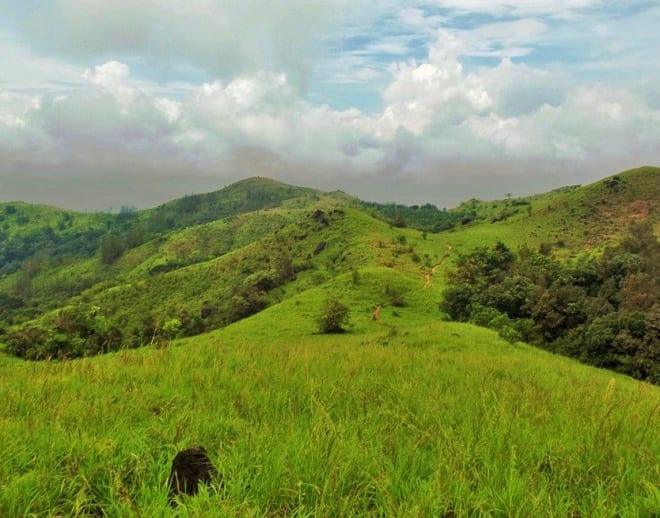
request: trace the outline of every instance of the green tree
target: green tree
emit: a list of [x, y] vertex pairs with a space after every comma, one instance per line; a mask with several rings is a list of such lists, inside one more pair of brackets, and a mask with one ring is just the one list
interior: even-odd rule
[[345, 332], [344, 326], [348, 325], [349, 321], [349, 308], [334, 297], [330, 297], [325, 300], [321, 309], [321, 312], [317, 318], [317, 323], [319, 332], [324, 334], [335, 333], [341, 333]]
[[163, 324], [163, 332], [170, 341], [178, 337], [182, 329], [182, 324], [181, 320], [177, 318], [174, 318], [167, 321]]
[[124, 243], [120, 236], [113, 234], [108, 234], [101, 238], [100, 245], [100, 255], [101, 261], [105, 264], [112, 264], [120, 258], [125, 249]]

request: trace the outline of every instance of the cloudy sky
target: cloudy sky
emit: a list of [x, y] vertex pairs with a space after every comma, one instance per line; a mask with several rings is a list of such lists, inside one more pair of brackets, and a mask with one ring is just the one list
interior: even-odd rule
[[147, 207], [181, 195], [214, 190], [243, 177], [261, 175], [300, 185], [343, 190], [370, 200], [434, 203], [448, 208], [470, 197], [490, 198], [533, 193], [567, 184], [586, 183], [630, 167], [660, 163], [660, 0], [0, 0], [0, 201], [23, 200], [86, 210], [106, 210], [124, 205]]

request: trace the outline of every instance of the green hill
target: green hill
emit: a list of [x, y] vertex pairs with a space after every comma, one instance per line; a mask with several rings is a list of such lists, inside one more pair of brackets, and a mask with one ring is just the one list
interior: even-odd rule
[[[483, 202], [473, 200], [449, 212], [429, 205], [404, 209], [401, 205], [366, 204], [339, 191], [328, 193], [285, 185], [265, 178], [250, 178], [212, 193], [189, 196], [143, 212], [124, 208], [117, 214], [79, 214], [41, 206], [13, 203], [0, 206], [4, 236], [0, 252], [5, 259], [0, 285], [0, 339], [9, 353], [32, 359], [74, 357], [167, 341], [215, 329], [287, 300], [294, 295], [344, 278], [368, 317], [378, 305], [389, 311], [438, 319], [437, 304], [441, 298], [447, 271], [458, 257], [480, 246], [504, 242], [512, 251], [522, 246], [564, 258], [581, 256], [623, 239], [629, 221], [644, 220], [657, 226], [660, 170], [648, 167], [621, 173], [586, 187], [571, 187], [524, 199]], [[393, 280], [368, 291], [358, 285], [360, 277], [368, 278], [380, 268]], [[424, 229], [449, 222], [450, 229], [436, 233]]]
[[[660, 508], [660, 388], [610, 371], [586, 366], [519, 341], [523, 328], [509, 312], [521, 295], [575, 294], [575, 285], [591, 298], [607, 297], [608, 306], [588, 305], [587, 316], [604, 307], [616, 316], [587, 323], [593, 338], [609, 325], [639, 341], [653, 330], [653, 267], [657, 242], [660, 169], [645, 168], [622, 173], [585, 187], [571, 187], [519, 200], [471, 201], [453, 210], [365, 203], [340, 192], [324, 193], [254, 177], [211, 194], [191, 196], [143, 212], [125, 208], [118, 214], [83, 214], [18, 203], [0, 205], [2, 272], [0, 279], [0, 341], [8, 353], [0, 356], [0, 439], [6, 447], [0, 467], [0, 516], [654, 516]], [[203, 444], [223, 477], [197, 497], [184, 499], [175, 510], [168, 505], [167, 482], [171, 459], [179, 449]], [[469, 280], [469, 296], [481, 296], [477, 321], [496, 330], [443, 320], [439, 304], [450, 302], [458, 265]], [[320, 334], [318, 320], [328, 299], [337, 301], [349, 311], [343, 334]], [[539, 289], [519, 279], [529, 273], [552, 282]], [[604, 267], [616, 269], [615, 283], [602, 283]], [[627, 226], [633, 220], [641, 221], [634, 241]], [[60, 361], [27, 362], [13, 356]], [[515, 277], [506, 292], [499, 283]]]
[[[432, 516], [651, 516], [658, 511], [658, 414], [660, 389], [518, 344], [514, 347], [483, 328], [454, 323], [416, 324], [389, 315], [379, 323], [357, 316], [353, 333], [331, 336], [314, 334], [307, 317], [315, 313], [322, 294], [306, 293], [220, 330], [176, 343], [178, 347], [147, 348], [76, 361], [29, 364], [6, 358], [0, 359], [0, 438], [7, 447], [0, 468], [0, 516], [177, 516]], [[185, 499], [176, 511], [168, 508], [166, 480], [175, 451], [197, 444], [205, 445], [224, 482], [196, 497]]]
[[514, 248], [524, 244], [535, 248], [543, 245], [547, 249], [553, 249], [563, 256], [574, 255], [620, 241], [631, 223], [637, 221], [649, 221], [660, 234], [660, 167], [642, 167], [617, 174], [586, 186], [570, 186], [527, 198], [512, 199], [483, 202], [476, 200], [462, 204], [455, 210], [460, 214], [468, 214], [470, 221], [452, 234], [457, 247], [472, 248], [478, 244], [493, 244], [499, 239]]

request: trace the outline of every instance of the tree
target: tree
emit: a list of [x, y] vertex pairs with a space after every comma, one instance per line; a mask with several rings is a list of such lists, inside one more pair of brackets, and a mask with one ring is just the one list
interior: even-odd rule
[[105, 264], [112, 264], [120, 258], [124, 251], [125, 247], [121, 237], [115, 234], [107, 234], [101, 238], [100, 245], [100, 253], [101, 261]]
[[349, 324], [349, 308], [334, 297], [330, 297], [325, 300], [321, 309], [321, 312], [317, 318], [317, 323], [319, 332], [324, 334], [337, 333], [341, 333], [345, 332], [344, 326]]
[[170, 342], [174, 339], [180, 334], [182, 327], [182, 322], [178, 318], [174, 318], [167, 321], [163, 324], [163, 332]]

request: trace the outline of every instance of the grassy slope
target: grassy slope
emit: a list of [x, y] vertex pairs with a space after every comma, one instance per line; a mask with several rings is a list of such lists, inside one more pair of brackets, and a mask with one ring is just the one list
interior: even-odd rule
[[[180, 280], [201, 277], [207, 266], [254, 254], [252, 238], [275, 223], [294, 257], [303, 258], [323, 239], [327, 249], [312, 258], [313, 266], [276, 293], [281, 302], [254, 316], [217, 331], [181, 341], [168, 348], [128, 351], [80, 361], [31, 364], [0, 356], [0, 417], [0, 439], [6, 450], [0, 469], [0, 516], [98, 514], [168, 516], [165, 484], [172, 456], [180, 448], [203, 443], [225, 477], [220, 495], [203, 495], [184, 504], [195, 516], [258, 515], [334, 516], [339, 515], [422, 516], [434, 515], [557, 516], [650, 516], [660, 508], [660, 416], [660, 389], [524, 346], [504, 344], [494, 333], [471, 326], [437, 322], [442, 275], [435, 275], [425, 290], [425, 274], [433, 265], [448, 266], [451, 254], [500, 238], [512, 246], [528, 241], [533, 246], [549, 240], [546, 231], [534, 237], [524, 213], [495, 224], [470, 225], [455, 232], [424, 236], [416, 230], [392, 228], [348, 207], [327, 226], [304, 228], [290, 222], [307, 221], [314, 203], [328, 211], [344, 197], [312, 195], [286, 200], [281, 208], [238, 218], [233, 232], [231, 220], [184, 229], [131, 251], [115, 266], [119, 284], [137, 282], [152, 267], [177, 259], [183, 249], [194, 256], [210, 234], [229, 253], [156, 277], [173, 281], [148, 295], [166, 298]], [[337, 336], [316, 336], [314, 320], [326, 295], [334, 294], [351, 307], [350, 333]], [[533, 199], [532, 217], [569, 214], [576, 204], [564, 204], [565, 194], [555, 193]], [[571, 193], [582, 206], [599, 197], [598, 184]], [[394, 307], [387, 301], [387, 284], [405, 292], [406, 307]], [[110, 300], [113, 290], [100, 286], [88, 295]], [[375, 305], [386, 303], [378, 323], [370, 318]]]
[[[98, 280], [106, 279], [108, 273], [102, 264], [86, 261], [99, 247], [100, 237], [107, 233], [114, 233], [123, 236], [137, 226], [148, 240], [161, 240], [168, 237], [173, 231], [185, 229], [267, 208], [279, 207], [288, 203], [304, 205], [323, 199], [350, 201], [350, 197], [338, 194], [324, 194], [316, 190], [291, 186], [265, 178], [256, 177], [243, 180], [218, 191], [204, 194], [187, 196], [148, 210], [118, 214], [81, 213], [40, 205], [32, 205], [20, 202], [0, 203], [0, 259], [5, 263], [0, 265], [0, 288], [9, 289], [15, 284], [17, 276], [8, 275], [4, 279], [2, 274], [13, 273], [21, 262], [32, 262], [30, 273], [40, 275], [35, 284], [49, 282], [50, 273], [54, 270], [78, 269], [83, 265], [73, 263], [87, 263], [83, 270]], [[48, 268], [37, 272], [40, 263], [48, 263]], [[67, 263], [62, 267], [57, 268], [62, 262]]]
[[[279, 305], [224, 329], [161, 350], [145, 349], [74, 362], [29, 364], [0, 358], [0, 385], [7, 396], [0, 401], [0, 441], [6, 446], [0, 471], [0, 515], [169, 515], [165, 485], [171, 459], [178, 449], [202, 443], [223, 474], [225, 485], [218, 495], [204, 495], [184, 502], [192, 516], [260, 515], [335, 516], [348, 515], [425, 516], [451, 513], [504, 516], [650, 516], [660, 504], [658, 492], [660, 445], [657, 441], [660, 389], [588, 367], [522, 345], [510, 346], [489, 331], [462, 324], [360, 323], [362, 331], [334, 337], [310, 334], [307, 317], [295, 303]], [[300, 302], [311, 311], [317, 300], [311, 297]]]
[[[515, 250], [524, 244], [535, 250], [543, 243], [554, 244], [555, 253], [565, 257], [596, 249], [618, 241], [625, 232], [631, 222], [649, 218], [660, 233], [660, 168], [644, 167], [624, 172], [583, 187], [572, 189], [561, 189], [529, 198], [531, 215], [524, 205], [517, 214], [505, 220], [494, 223], [479, 222], [445, 233], [455, 252], [468, 251], [479, 245], [491, 245], [500, 240]], [[493, 211], [491, 205], [495, 203], [501, 208], [504, 201], [484, 203], [479, 211], [486, 220]], [[607, 185], [616, 176], [622, 180], [618, 188], [612, 188]]]
[[[185, 311], [197, 315], [203, 305], [218, 306], [219, 310], [230, 300], [237, 286], [249, 286], [257, 273], [272, 267], [272, 256], [285, 255], [302, 268], [294, 280], [268, 294], [269, 303], [278, 302], [296, 293], [321, 285], [336, 276], [358, 270], [368, 277], [370, 268], [390, 269], [392, 282], [385, 283], [404, 292], [412, 291], [425, 283], [423, 275], [441, 255], [445, 247], [441, 236], [431, 236], [424, 241], [419, 231], [405, 229], [396, 229], [357, 210], [343, 207], [340, 212], [334, 209], [337, 199], [333, 196], [321, 196], [314, 200], [311, 206], [298, 200], [286, 205], [282, 208], [252, 213], [172, 232], [129, 251], [112, 267], [102, 266], [96, 258], [54, 268], [33, 279], [32, 283], [45, 291], [52, 291], [54, 283], [73, 283], [85, 278], [107, 278], [69, 301], [60, 298], [60, 305], [77, 304], [79, 300], [95, 305], [127, 329], [139, 326], [143, 316], [149, 314], [161, 323]], [[376, 305], [388, 302], [381, 284], [366, 302], [372, 312]], [[315, 209], [324, 209], [329, 224], [318, 223], [314, 217]], [[174, 270], [152, 276], [148, 272], [170, 265]], [[430, 289], [436, 298], [427, 305], [434, 310], [440, 295], [438, 289]], [[320, 242], [326, 243], [325, 249], [316, 256], [313, 252]], [[412, 260], [413, 253], [418, 253], [418, 263]]]

